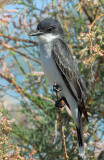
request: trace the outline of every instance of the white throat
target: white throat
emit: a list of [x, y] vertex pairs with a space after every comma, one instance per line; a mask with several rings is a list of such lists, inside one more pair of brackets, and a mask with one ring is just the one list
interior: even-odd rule
[[38, 39], [40, 43], [45, 43], [50, 42], [59, 37], [59, 35], [54, 35], [51, 33], [47, 33], [49, 34], [46, 34], [38, 36]]

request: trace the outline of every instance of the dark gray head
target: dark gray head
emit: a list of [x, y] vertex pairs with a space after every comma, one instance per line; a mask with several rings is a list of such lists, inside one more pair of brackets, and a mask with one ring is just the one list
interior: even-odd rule
[[37, 27], [36, 31], [32, 34], [30, 35], [34, 36], [38, 36], [38, 39], [41, 41], [46, 41], [44, 40], [49, 41], [55, 38], [55, 37], [59, 37], [64, 38], [64, 33], [62, 28], [60, 24], [57, 20], [50, 18], [45, 18], [47, 19], [43, 19], [37, 26]]

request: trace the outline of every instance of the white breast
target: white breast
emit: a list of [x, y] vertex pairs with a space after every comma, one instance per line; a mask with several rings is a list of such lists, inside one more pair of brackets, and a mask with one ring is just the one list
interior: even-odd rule
[[53, 86], [55, 82], [58, 84], [62, 84], [60, 83], [61, 79], [59, 72], [54, 61], [53, 57], [51, 53], [51, 46], [52, 48], [51, 44], [52, 45], [51, 43], [49, 43], [42, 45], [40, 43], [40, 56], [43, 70], [45, 74], [48, 79], [50, 84]]

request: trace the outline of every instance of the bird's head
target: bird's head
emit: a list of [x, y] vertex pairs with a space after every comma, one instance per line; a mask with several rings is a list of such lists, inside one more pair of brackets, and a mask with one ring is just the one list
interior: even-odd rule
[[48, 42], [49, 42], [55, 39], [56, 38], [61, 37], [59, 38], [63, 38], [64, 37], [64, 33], [62, 28], [60, 24], [57, 20], [50, 18], [45, 18], [47, 19], [43, 19], [37, 26], [37, 27], [36, 31], [31, 34], [31, 36], [38, 36], [38, 38], [40, 42], [45, 42], [43, 43]]

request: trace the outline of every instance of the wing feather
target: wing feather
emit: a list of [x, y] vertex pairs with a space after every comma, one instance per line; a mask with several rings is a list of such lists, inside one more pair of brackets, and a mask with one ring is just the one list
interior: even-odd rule
[[55, 61], [57, 67], [67, 87], [71, 93], [74, 99], [76, 100], [80, 110], [84, 115], [87, 120], [88, 120], [88, 118], [84, 103], [84, 100], [86, 96], [85, 87], [83, 82], [81, 78], [79, 73], [77, 64], [76, 60], [75, 60], [70, 52], [70, 51], [67, 45], [64, 41], [60, 39], [56, 39], [54, 42], [53, 47], [52, 54]]

